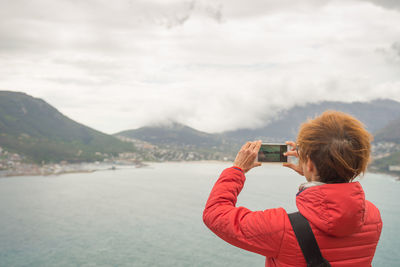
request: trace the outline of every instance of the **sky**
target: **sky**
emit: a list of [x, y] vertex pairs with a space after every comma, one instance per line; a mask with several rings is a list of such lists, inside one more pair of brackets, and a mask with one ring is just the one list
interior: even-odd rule
[[241, 128], [256, 128], [273, 119], [279, 110], [320, 101], [368, 101], [378, 98], [388, 98], [400, 101], [400, 0], [306, 0], [302, 1], [284, 0], [194, 0], [190, 1], [172, 0], [57, 0], [0, 0], [0, 90], [20, 91], [45, 100], [71, 119], [109, 134], [124, 130], [176, 121], [206, 132], [219, 132]]

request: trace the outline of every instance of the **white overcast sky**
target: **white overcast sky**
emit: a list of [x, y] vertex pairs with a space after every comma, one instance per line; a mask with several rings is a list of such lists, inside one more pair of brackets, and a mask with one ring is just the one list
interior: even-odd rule
[[390, 98], [400, 101], [400, 0], [310, 0], [306, 1], [282, 0], [201, 0], [197, 1], [165, 0], [56, 0], [0, 0], [0, 90], [21, 91], [44, 99], [72, 119], [107, 133], [112, 133], [147, 125], [174, 120], [204, 131], [217, 132], [245, 127], [256, 127], [272, 117], [280, 109], [295, 105], [324, 100], [347, 101], [367, 101], [377, 98]]

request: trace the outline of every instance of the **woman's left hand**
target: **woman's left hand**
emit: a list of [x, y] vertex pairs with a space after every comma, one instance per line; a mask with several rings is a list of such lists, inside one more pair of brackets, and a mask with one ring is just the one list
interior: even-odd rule
[[262, 143], [261, 141], [255, 141], [253, 142], [248, 142], [244, 145], [243, 145], [241, 149], [238, 153], [234, 162], [234, 166], [241, 168], [244, 172], [248, 172], [251, 169], [255, 167], [261, 166], [261, 162], [256, 162], [257, 155]]
[[[286, 156], [293, 156], [297, 158], [299, 158], [298, 152], [297, 145], [295, 142], [291, 141], [287, 141], [286, 144], [292, 147], [292, 149], [284, 154]], [[297, 172], [299, 174], [303, 176], [304, 176], [304, 172], [301, 166], [299, 161], [297, 165], [289, 162], [287, 162], [282, 164], [284, 165], [282, 166], [290, 168]]]

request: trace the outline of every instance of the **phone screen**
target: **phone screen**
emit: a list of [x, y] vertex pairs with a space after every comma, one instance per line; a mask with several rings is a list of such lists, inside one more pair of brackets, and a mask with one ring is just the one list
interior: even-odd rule
[[287, 152], [287, 145], [285, 144], [272, 144], [264, 143], [266, 144], [262, 144], [258, 153], [258, 161], [261, 162], [287, 162], [287, 156], [284, 156], [283, 153]]

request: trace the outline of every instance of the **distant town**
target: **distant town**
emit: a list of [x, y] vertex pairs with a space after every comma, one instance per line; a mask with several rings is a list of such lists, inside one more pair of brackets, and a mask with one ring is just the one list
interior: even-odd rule
[[11, 153], [1, 147], [0, 148], [0, 177], [18, 176], [55, 175], [63, 174], [67, 173], [84, 172], [91, 172], [96, 170], [105, 169], [105, 164], [100, 165], [100, 163], [94, 164], [81, 163], [77, 164], [73, 164], [62, 161], [58, 163], [45, 163], [41, 164], [29, 163], [24, 155], [22, 156], [16, 153]]
[[146, 162], [193, 161], [208, 160], [233, 161], [232, 157], [219, 155], [221, 153], [201, 153], [194, 151], [187, 151], [175, 148], [161, 148], [139, 140], [127, 139], [124, 142], [133, 142], [139, 152], [129, 152], [119, 153], [116, 157], [98, 152], [96, 154], [105, 158], [101, 161], [74, 163], [69, 163], [66, 161], [61, 161], [57, 163], [44, 163], [40, 164], [32, 163], [24, 156], [17, 153], [11, 153], [0, 146], [0, 177], [19, 176], [54, 175], [70, 173], [85, 172], [92, 172], [100, 170], [114, 170], [121, 166], [133, 166], [137, 168], [146, 166]]

